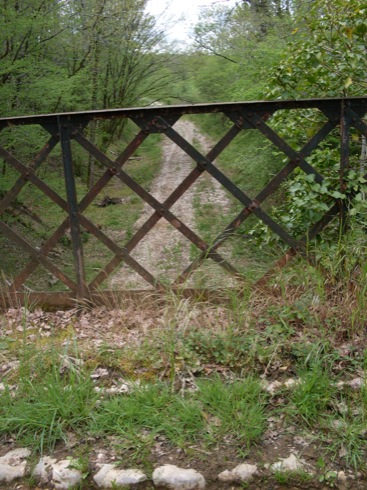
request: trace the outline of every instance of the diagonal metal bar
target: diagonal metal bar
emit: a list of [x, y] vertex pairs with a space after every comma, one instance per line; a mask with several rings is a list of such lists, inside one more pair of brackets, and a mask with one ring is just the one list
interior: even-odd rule
[[[201, 176], [204, 170], [196, 166], [163, 203], [168, 208], [172, 207], [195, 181]], [[128, 252], [131, 252], [146, 235], [156, 224], [162, 217], [156, 210], [148, 219], [128, 242], [125, 247]], [[228, 132], [223, 137], [209, 152], [206, 157], [211, 161], [215, 160], [218, 156], [230, 143], [241, 130], [236, 126], [232, 126]], [[104, 271], [101, 271], [96, 277], [90, 285], [91, 288], [97, 288], [105, 279], [106, 275]], [[120, 263], [119, 258], [114, 257], [107, 266], [109, 275]]]
[[[0, 131], [7, 126], [22, 124], [41, 124], [57, 139], [57, 118], [64, 119], [75, 128], [80, 129], [96, 118], [108, 119], [118, 117], [148, 122], [148, 126], [142, 132], [169, 132], [174, 131], [170, 126], [184, 114], [215, 113], [220, 112], [236, 123], [239, 129], [252, 128], [258, 129], [284, 153], [289, 157], [290, 161], [272, 181], [279, 176], [279, 184], [297, 165], [307, 173], [316, 175], [316, 180], [321, 181], [323, 177], [316, 174], [315, 170], [305, 159], [307, 154], [295, 151], [268, 126], [264, 122], [269, 115], [280, 109], [294, 109], [317, 108], [336, 124], [341, 123], [341, 170], [340, 179], [342, 184], [344, 171], [348, 166], [348, 150], [349, 126], [354, 127], [367, 136], [367, 125], [360, 119], [367, 112], [367, 98], [346, 99], [348, 108], [344, 107], [341, 121], [340, 111], [345, 103], [344, 99], [315, 99], [307, 101], [283, 101], [185, 106], [150, 108], [119, 109], [111, 111], [106, 111], [34, 116], [15, 118], [4, 118], [0, 120]], [[269, 190], [267, 186], [252, 200], [243, 192], [243, 196], [249, 199], [247, 205], [240, 197], [239, 201], [246, 206], [241, 212], [216, 239], [213, 246], [206, 250], [202, 249], [201, 256], [208, 257], [247, 217], [261, 210], [260, 205]], [[345, 204], [338, 199], [320, 221], [312, 226], [305, 236], [291, 244], [286, 241], [291, 247], [287, 260], [298, 251], [296, 247], [306, 250], [307, 241], [317, 234], [340, 213], [340, 206]], [[216, 168], [208, 157], [203, 157], [198, 151], [193, 158], [189, 144], [183, 138], [184, 146], [190, 150], [184, 149], [198, 165], [183, 182], [182, 193], [206, 170], [224, 186], [222, 176], [214, 175]], [[28, 181], [40, 188], [31, 168], [19, 166], [15, 159], [10, 164], [21, 173], [15, 188], [10, 189], [0, 204], [0, 212], [7, 207]], [[78, 212], [77, 219], [112, 251], [115, 256], [107, 267], [114, 261], [124, 260], [123, 255], [129, 252], [127, 246], [120, 248]], [[11, 230], [4, 229], [4, 234], [20, 247], [25, 243], [31, 250], [27, 249], [31, 259], [30, 263], [36, 267], [40, 262], [37, 255], [40, 251], [35, 249], [14, 231], [15, 235], [11, 235]], [[48, 247], [57, 236], [62, 236], [70, 224], [69, 218], [66, 219], [47, 242]], [[127, 245], [133, 249], [146, 233], [140, 229], [129, 241]], [[161, 210], [154, 207], [155, 211], [146, 224], [165, 217]], [[55, 194], [49, 195], [51, 191], [47, 186], [41, 189], [51, 200], [55, 200]], [[107, 181], [116, 174], [115, 168], [108, 166]], [[56, 202], [63, 209], [62, 198], [56, 194], [61, 201]], [[167, 198], [163, 205], [170, 208]], [[0, 158], [3, 154], [4, 148], [0, 148]], [[348, 194], [346, 201], [354, 196]], [[265, 212], [265, 219], [271, 219]], [[230, 191], [237, 199], [239, 196]], [[181, 184], [170, 197], [180, 188]], [[31, 171], [32, 175], [25, 173]], [[354, 111], [349, 111], [350, 106]], [[42, 247], [42, 251], [48, 249]], [[51, 131], [46, 126], [51, 127]]]
[[[257, 202], [261, 203], [277, 190], [282, 182], [286, 179], [297, 166], [297, 164], [294, 160], [290, 160], [278, 173], [257, 195], [254, 200]], [[245, 207], [231, 222], [214, 240], [211, 249], [218, 249], [252, 213], [251, 207]], [[306, 157], [325, 139], [325, 138], [335, 127], [337, 123], [329, 120], [324, 125], [309, 141], [298, 153]], [[195, 271], [206, 258], [206, 254], [202, 253], [195, 259], [175, 281], [175, 284], [180, 284], [186, 281], [190, 274]]]
[[[259, 205], [260, 204], [250, 198], [229, 179], [215, 166], [209, 161], [188, 142], [172, 128], [169, 125], [166, 130], [166, 135], [187, 153], [198, 165], [206, 170], [224, 187], [245, 206], [250, 208], [253, 214], [254, 214], [260, 219], [289, 245], [296, 248], [297, 241], [292, 237], [271, 218]], [[212, 258], [211, 253], [209, 258]]]
[[[170, 212], [168, 208], [157, 200], [125, 172], [116, 166], [114, 164], [106, 155], [97, 148], [86, 138], [82, 134], [78, 133], [75, 138], [86, 150], [92, 149], [94, 156], [103, 164], [111, 169], [112, 173], [130, 188], [170, 223], [188, 239], [200, 249], [204, 251], [208, 250], [209, 246], [178, 218], [174, 214]], [[212, 259], [223, 267], [227, 268], [233, 274], [238, 274], [237, 270], [232, 267], [225, 259], [221, 257], [218, 253], [214, 252], [211, 256]]]
[[[58, 137], [52, 135], [46, 144], [35, 157], [29, 166], [29, 170], [33, 171], [37, 170], [51, 152], [58, 142]], [[27, 183], [27, 179], [22, 175], [18, 179], [10, 190], [6, 194], [0, 203], [0, 213], [2, 213], [11, 203]]]
[[322, 175], [317, 172], [302, 156], [301, 154], [296, 151], [290, 146], [272, 129], [263, 121], [261, 117], [254, 113], [244, 113], [244, 117], [252, 124], [255, 129], [257, 129], [278, 148], [287, 156], [292, 160], [294, 160], [301, 169], [307, 174], [311, 174], [315, 175], [315, 181], [320, 184], [324, 179]]
[[[313, 225], [308, 231], [299, 241], [307, 244], [311, 240], [317, 236], [340, 212], [340, 204], [338, 199], [329, 209], [320, 220]], [[263, 286], [274, 273], [289, 262], [293, 258], [296, 256], [296, 252], [294, 249], [290, 248], [262, 278], [257, 281], [256, 285]], [[356, 194], [357, 194], [358, 190], [353, 190], [347, 194], [347, 200], [351, 201]], [[367, 180], [367, 173], [362, 177]], [[367, 135], [367, 125], [365, 129]]]
[[351, 116], [350, 121], [350, 126], [352, 126], [359, 130], [367, 139], [367, 125], [353, 110], [349, 111]]
[[[101, 191], [114, 176], [108, 169], [105, 172], [95, 184], [82, 199], [79, 204], [79, 211], [82, 212], [89, 206]], [[116, 164], [121, 166], [127, 162], [130, 157], [147, 137], [148, 136], [145, 132], [140, 131], [118, 157], [115, 161]], [[56, 245], [60, 239], [66, 232], [70, 225], [69, 217], [67, 217], [50, 237], [43, 245], [41, 249], [42, 253], [47, 256], [49, 253]], [[26, 267], [15, 279], [11, 287], [16, 290], [21, 286], [32, 273], [38, 265], [38, 261], [31, 261]]]
[[112, 240], [100, 230], [91, 222], [85, 217], [86, 216], [81, 215], [79, 216], [80, 222], [84, 227], [84, 228], [90, 232], [100, 241], [105, 244], [105, 246], [115, 253], [118, 258], [126, 263], [140, 275], [149, 283], [153, 286], [163, 290], [166, 288], [151, 274], [133, 258], [132, 258], [126, 250], [126, 248], [121, 248]]
[[61, 208], [66, 211], [68, 209], [66, 201], [32, 172], [32, 171], [2, 147], [0, 147], [0, 156], [18, 171], [26, 180], [31, 182], [37, 187]]
[[[20, 173], [21, 173], [22, 177], [31, 182], [37, 187], [45, 194], [65, 211], [68, 212], [68, 206], [65, 200], [61, 197], [46, 184], [40, 179], [29, 169], [6, 150], [0, 146], [0, 156], [3, 158]], [[68, 283], [66, 283], [64, 278], [67, 278], [64, 274], [60, 275], [59, 271], [57, 277], [69, 287], [69, 284], [73, 284], [69, 277], [68, 279]], [[31, 252], [30, 255], [36, 258], [38, 256]], [[15, 286], [14, 281], [11, 287], [14, 288]], [[44, 263], [39, 260], [37, 261], [40, 262], [44, 265], [46, 262]], [[33, 249], [29, 246], [31, 251]], [[57, 272], [59, 270], [56, 267]], [[47, 263], [52, 264], [48, 261]], [[54, 272], [51, 270], [52, 274]]]
[[[333, 205], [318, 222], [313, 225], [308, 231], [299, 241], [305, 245], [319, 234], [340, 212], [340, 207], [339, 202], [335, 202]], [[297, 254], [296, 250], [290, 247], [281, 258], [277, 260], [275, 264], [256, 282], [256, 286], [263, 287], [273, 275], [280, 269], [287, 265]], [[306, 259], [314, 265], [312, 258], [308, 255]]]
[[[7, 225], [4, 222], [0, 221], [0, 229], [3, 233], [6, 236], [14, 243], [23, 249], [27, 253], [32, 256], [55, 276], [73, 291], [77, 292], [78, 289], [76, 284], [67, 276], [60, 270], [48, 259], [43, 255], [41, 251], [37, 250], [33, 247]], [[9, 289], [12, 289], [11, 285]]]

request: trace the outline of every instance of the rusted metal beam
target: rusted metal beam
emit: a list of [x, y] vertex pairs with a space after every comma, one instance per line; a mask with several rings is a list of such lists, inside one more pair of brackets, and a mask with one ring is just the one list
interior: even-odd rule
[[[196, 166], [189, 174], [167, 198], [164, 202], [164, 204], [167, 208], [171, 208], [183, 195], [187, 190], [202, 174], [203, 170]], [[146, 235], [155, 225], [161, 219], [161, 215], [156, 210], [148, 219], [128, 242], [125, 247], [128, 252], [131, 252]], [[240, 131], [238, 127], [232, 126], [222, 138], [209, 152], [206, 157], [211, 161], [218, 157], [222, 150], [227, 147]], [[116, 268], [120, 264], [121, 260], [115, 256], [99, 274], [94, 279], [89, 286], [92, 289], [97, 288]]]
[[[59, 139], [53, 135], [45, 145], [34, 158], [28, 167], [28, 168], [31, 171], [35, 172], [48, 156], [57, 144]], [[27, 178], [23, 175], [21, 175], [10, 190], [6, 194], [0, 202], [0, 214], [7, 208], [16, 197], [22, 189], [27, 183]]]
[[[154, 116], [175, 118], [187, 114], [222, 113], [239, 112], [243, 110], [264, 113], [268, 112], [273, 113], [279, 110], [317, 108], [323, 111], [330, 109], [334, 109], [339, 105], [339, 113], [341, 104], [344, 98], [315, 98], [313, 99], [262, 101], [198, 104], [163, 106], [154, 106], [131, 108], [124, 108], [110, 109], [95, 111], [87, 111], [49, 114], [0, 118], [0, 129], [17, 125], [22, 125], [37, 124], [44, 125], [49, 123], [54, 124], [57, 117], [62, 117], [70, 121], [84, 123], [91, 120], [116, 119], [128, 118], [133, 119], [142, 115], [148, 118]], [[350, 101], [352, 110], [367, 111], [367, 102], [366, 97], [356, 97], [347, 99]]]
[[[259, 203], [263, 202], [278, 189], [281, 184], [292, 172], [296, 168], [297, 164], [294, 160], [290, 160], [278, 173], [257, 195], [254, 200]], [[217, 237], [213, 241], [212, 249], [218, 249], [226, 240], [232, 236], [235, 231], [252, 213], [252, 209], [249, 207], [245, 207]], [[309, 141], [301, 150], [299, 153], [305, 157], [309, 155], [324, 139], [336, 126], [336, 122], [332, 121], [328, 121]], [[201, 264], [205, 259], [204, 253], [203, 253], [193, 261], [182, 273], [175, 281], [175, 284], [180, 284], [186, 281], [190, 274], [192, 274]]]
[[[0, 230], [9, 240], [22, 249], [28, 254], [33, 257], [68, 287], [73, 291], [77, 292], [77, 285], [60, 270], [46, 257], [38, 250], [33, 247], [25, 240], [19, 235], [11, 229], [8, 225], [1, 221], [0, 222]], [[13, 289], [11, 285], [9, 289]]]
[[[90, 205], [111, 179], [113, 176], [108, 169], [97, 181], [82, 199], [79, 204], [79, 210], [81, 213]], [[46, 241], [41, 248], [41, 253], [47, 256], [66, 232], [70, 225], [69, 215]], [[127, 146], [115, 161], [115, 164], [122, 165], [126, 163], [130, 157], [147, 137], [147, 134], [142, 131], [140, 131]], [[32, 273], [38, 265], [38, 261], [32, 260], [14, 280], [12, 286], [13, 290], [18, 290], [21, 286]], [[48, 131], [57, 131], [57, 127], [49, 127]]]
[[75, 270], [78, 288], [78, 294], [80, 298], [86, 298], [87, 292], [82, 241], [81, 237], [80, 220], [73, 164], [71, 146], [71, 129], [66, 119], [59, 118], [58, 123], [61, 142], [63, 167], [67, 200], [67, 207], [69, 216], [71, 237], [73, 250]]
[[241, 291], [234, 289], [195, 289], [193, 288], [177, 289], [172, 288], [169, 295], [166, 291], [148, 289], [134, 290], [113, 290], [93, 291], [89, 293], [88, 300], [78, 299], [74, 293], [70, 292], [14, 292], [4, 291], [0, 292], [0, 311], [9, 308], [19, 308], [23, 306], [36, 305], [43, 308], [46, 311], [54, 311], [65, 309], [80, 308], [94, 306], [106, 306], [110, 308], [119, 308], [123, 307], [127, 304], [143, 304], [152, 308], [160, 308], [166, 304], [169, 305], [172, 299], [172, 294], [182, 298], [192, 299], [196, 301], [204, 301], [211, 302], [216, 305], [228, 303], [235, 294], [241, 297]]
[[249, 197], [230, 180], [223, 173], [188, 142], [172, 128], [168, 127], [166, 131], [167, 136], [185, 151], [197, 163], [199, 167], [203, 168], [210, 174], [240, 202], [247, 207], [251, 209], [252, 213], [259, 218], [277, 234], [281, 237], [283, 241], [295, 248], [297, 241], [292, 237], [282, 228], [261, 208], [259, 203]]
[[[209, 246], [178, 218], [162, 203], [157, 200], [125, 172], [117, 166], [102, 152], [97, 148], [83, 135], [79, 133], [75, 138], [88, 152], [93, 152], [93, 156], [99, 161], [110, 169], [111, 173], [117, 177], [155, 210], [160, 216], [165, 218], [168, 222], [180, 232], [189, 240], [197, 246], [200, 250], [205, 251], [209, 250]], [[210, 258], [211, 258], [220, 265], [233, 274], [238, 274], [238, 271], [222, 257], [217, 253], [215, 252], [210, 254]]]
[[[114, 253], [114, 257], [97, 275], [89, 285], [91, 289], [98, 287], [103, 281], [123, 260], [156, 288], [165, 289], [144, 267], [131, 257], [130, 253], [163, 216], [169, 222], [201, 250], [200, 256], [177, 278], [176, 285], [199, 267], [203, 260], [210, 258], [233, 274], [238, 274], [237, 270], [216, 251], [252, 213], [260, 219], [287, 244], [291, 247], [287, 254], [278, 261], [278, 266], [286, 263], [297, 253], [305, 254], [307, 242], [319, 233], [336, 215], [340, 214], [344, 228], [346, 213], [346, 201], [337, 199], [326, 214], [300, 239], [293, 238], [261, 208], [261, 204], [272, 194], [298, 165], [305, 173], [315, 175], [316, 182], [322, 182], [323, 176], [305, 160], [311, 152], [340, 122], [341, 151], [340, 156], [340, 190], [345, 191], [345, 173], [349, 165], [349, 134], [351, 125], [367, 136], [367, 125], [360, 119], [367, 113], [367, 97], [346, 99], [318, 99], [291, 101], [271, 101], [167, 106], [42, 115], [0, 119], [0, 131], [6, 127], [29, 124], [41, 124], [52, 136], [29, 166], [23, 164], [6, 150], [0, 146], [0, 157], [20, 173], [18, 180], [0, 203], [0, 213], [11, 203], [27, 182], [32, 183], [69, 215], [38, 251], [1, 221], [0, 230], [14, 243], [21, 247], [32, 257], [31, 261], [15, 279], [12, 288], [20, 288], [39, 263], [44, 266], [80, 297], [87, 297], [90, 292], [86, 284], [80, 232], [81, 225]], [[213, 162], [239, 132], [250, 128], [258, 130], [290, 159], [287, 165], [252, 199], [221, 172]], [[120, 168], [150, 133], [164, 133], [194, 161], [197, 165], [162, 204]], [[208, 245], [169, 210], [173, 205], [206, 170], [213, 177], [245, 207], [215, 239], [212, 246]], [[154, 213], [135, 234], [123, 248], [119, 246], [92, 223], [82, 214], [115, 175], [154, 209]], [[293, 150], [266, 122], [277, 110], [301, 109], [316, 108], [328, 117], [328, 121], [312, 139], [299, 151]], [[183, 114], [222, 113], [235, 124], [205, 157], [172, 127]], [[90, 120], [124, 118], [133, 120], [142, 130], [126, 148], [117, 160], [113, 161], [88, 141], [81, 132]], [[77, 203], [70, 142], [73, 138], [108, 168], [90, 191]], [[34, 173], [58, 142], [60, 133], [67, 194], [67, 202]], [[77, 285], [56, 267], [47, 256], [69, 227], [71, 231], [77, 279]], [[353, 199], [351, 193], [346, 199]]]

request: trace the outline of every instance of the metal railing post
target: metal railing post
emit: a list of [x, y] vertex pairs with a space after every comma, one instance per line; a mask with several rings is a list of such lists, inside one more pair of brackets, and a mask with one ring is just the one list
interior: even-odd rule
[[58, 122], [62, 152], [62, 157], [65, 181], [67, 199], [70, 224], [71, 238], [72, 242], [77, 285], [79, 298], [87, 298], [87, 291], [83, 251], [81, 236], [78, 205], [76, 188], [72, 157], [72, 153], [70, 139], [70, 128], [67, 122], [58, 117]]
[[[348, 101], [342, 100], [341, 103], [340, 135], [340, 172], [339, 176], [340, 186], [340, 192], [345, 193], [347, 185], [345, 179], [345, 174], [349, 167], [349, 158], [350, 124], [349, 105]], [[340, 231], [343, 235], [345, 233], [347, 226], [347, 204], [344, 200], [340, 200]]]

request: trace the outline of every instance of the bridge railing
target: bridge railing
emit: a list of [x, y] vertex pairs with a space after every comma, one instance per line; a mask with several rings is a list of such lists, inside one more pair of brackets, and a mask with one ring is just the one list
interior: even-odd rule
[[[322, 218], [312, 225], [301, 238], [293, 236], [263, 208], [263, 204], [297, 168], [314, 177], [318, 184], [325, 178], [308, 162], [308, 157], [333, 130], [338, 129], [340, 136], [340, 184], [343, 189], [343, 176], [349, 165], [350, 132], [352, 127], [367, 137], [367, 124], [362, 120], [367, 111], [367, 98], [352, 98], [205, 104], [121, 109], [0, 118], [0, 131], [19, 126], [39, 126], [49, 134], [47, 142], [39, 149], [31, 162], [22, 162], [16, 151], [0, 146], [0, 158], [19, 175], [8, 190], [2, 193], [0, 204], [0, 214], [5, 215], [27, 185], [32, 185], [62, 211], [62, 218], [37, 247], [8, 220], [0, 218], [0, 233], [29, 259], [9, 284], [9, 291], [14, 294], [23, 293], [29, 277], [40, 266], [64, 285], [64, 296], [70, 300], [91, 298], [114, 271], [124, 263], [144, 279], [151, 289], [160, 290], [179, 287], [206, 261], [213, 261], [231, 275], [241, 277], [239, 270], [221, 254], [220, 246], [251, 216], [255, 216], [274, 232], [289, 249], [276, 263], [277, 267], [283, 266], [296, 254], [306, 254], [307, 241], [319, 234], [327, 224], [337, 216], [346, 216], [346, 201], [335, 198]], [[124, 170], [124, 166], [148, 137], [155, 133], [162, 133], [188, 155], [194, 164], [193, 168], [178, 186], [163, 202], [159, 201]], [[253, 198], [239, 187], [214, 162], [240, 133], [249, 130], [257, 130], [279, 151], [288, 159], [282, 169], [268, 181], [264, 188]], [[203, 174], [209, 174], [240, 204], [241, 210], [221, 231], [208, 242], [172, 211], [172, 207]], [[137, 231], [122, 245], [107, 234], [86, 215], [86, 210], [97, 198], [112, 179], [118, 179], [153, 209], [153, 213]], [[164, 284], [133, 256], [134, 249], [161, 220], [165, 220], [201, 252], [183, 271], [177, 271], [177, 276], [170, 285]], [[324, 122], [299, 152], [292, 147], [268, 124], [272, 116], [279, 111], [302, 110], [316, 109], [324, 116]], [[189, 142], [173, 126], [182, 116], [192, 114], [215, 114], [221, 113], [229, 122], [223, 135], [206, 154]], [[138, 128], [135, 135], [118, 156], [114, 160], [88, 139], [88, 126], [93, 120], [128, 119], [134, 122]], [[105, 169], [94, 185], [81, 196], [77, 192], [72, 142], [80, 146]], [[93, 278], [87, 282], [83, 237], [84, 230], [110, 250], [112, 258], [98, 269]], [[66, 193], [55, 190], [42, 176], [42, 166], [57, 145], [60, 145]], [[53, 250], [66, 234], [71, 241], [73, 253], [73, 273], [66, 273], [53, 258]], [[53, 293], [48, 296], [49, 302], [62, 303], [62, 293]]]

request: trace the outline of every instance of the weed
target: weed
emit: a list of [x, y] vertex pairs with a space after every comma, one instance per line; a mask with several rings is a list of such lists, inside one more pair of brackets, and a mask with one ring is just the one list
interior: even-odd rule
[[299, 371], [300, 383], [298, 383], [291, 396], [289, 412], [294, 419], [298, 420], [300, 419], [310, 427], [322, 418], [325, 413], [330, 407], [332, 398], [335, 394], [336, 390], [331, 381], [330, 371], [330, 367], [328, 363], [320, 354], [316, 352], [315, 357], [308, 356], [305, 361], [307, 367], [303, 366]]
[[284, 471], [278, 470], [274, 472], [274, 478], [278, 483], [282, 485], [295, 484], [304, 484], [311, 481], [314, 477], [312, 475], [301, 469], [300, 470], [290, 471]]
[[204, 412], [208, 412], [208, 421], [211, 417], [220, 422], [217, 424], [211, 424], [211, 428], [214, 432], [219, 434], [232, 433], [240, 443], [248, 447], [257, 440], [265, 429], [265, 405], [266, 399], [261, 389], [260, 382], [252, 377], [231, 383], [224, 383], [217, 377], [212, 380], [203, 380], [198, 383], [199, 391], [198, 396], [204, 407]]
[[[66, 439], [66, 431], [73, 431], [77, 432], [87, 425], [93, 409], [97, 401], [97, 397], [92, 383], [87, 373], [80, 372], [72, 367], [62, 374], [61, 364], [55, 352], [49, 355], [27, 351], [24, 360], [22, 358], [17, 390], [13, 395], [9, 389], [0, 394], [0, 433], [10, 433], [15, 434], [19, 442], [26, 445], [32, 445], [35, 451], [43, 452], [54, 448], [57, 441]], [[38, 369], [32, 363], [37, 360]]]

